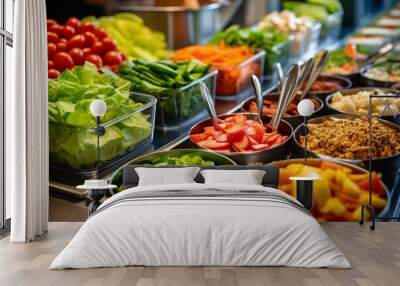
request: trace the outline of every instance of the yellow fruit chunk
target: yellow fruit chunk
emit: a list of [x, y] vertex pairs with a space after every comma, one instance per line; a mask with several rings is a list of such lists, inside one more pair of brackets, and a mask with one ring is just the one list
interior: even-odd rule
[[333, 170], [331, 169], [327, 169], [322, 172], [322, 179], [327, 180], [325, 181], [330, 181], [334, 179], [336, 174], [337, 173]]
[[331, 197], [331, 192], [330, 187], [328, 181], [321, 179], [323, 180], [320, 180], [314, 181], [313, 185], [314, 191], [314, 203], [318, 210], [320, 210], [324, 207], [327, 202]]
[[302, 170], [304, 166], [305, 165], [301, 164], [295, 163], [296, 164], [291, 164], [286, 167], [286, 170], [289, 172], [290, 176], [297, 176]]
[[357, 198], [360, 196], [361, 192], [361, 191], [358, 185], [351, 180], [350, 178], [346, 177], [343, 182], [342, 184], [343, 190], [346, 194], [352, 197]]
[[[355, 221], [359, 221], [361, 218], [361, 206], [355, 210], [352, 214], [352, 220]], [[369, 220], [371, 216], [370, 215], [370, 211], [366, 208], [364, 208], [364, 218], [365, 220]]]
[[346, 208], [342, 202], [337, 198], [330, 198], [323, 207], [320, 211], [321, 213], [326, 214], [330, 213], [338, 216], [343, 214], [346, 212]]
[[[386, 204], [386, 199], [384, 199], [380, 197], [374, 193], [372, 193], [372, 206], [375, 208], [384, 208]], [[360, 203], [364, 204], [368, 204], [369, 202], [369, 193], [363, 191], [361, 194], [360, 199]]]
[[368, 173], [365, 173], [361, 174], [352, 174], [348, 175], [350, 179], [352, 179], [354, 181], [361, 181], [369, 178], [369, 174]]

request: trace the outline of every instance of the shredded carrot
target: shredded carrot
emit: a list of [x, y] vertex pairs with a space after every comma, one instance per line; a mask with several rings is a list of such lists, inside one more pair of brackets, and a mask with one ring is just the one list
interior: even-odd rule
[[223, 42], [218, 45], [200, 45], [190, 46], [176, 51], [170, 58], [171, 60], [180, 61], [197, 60], [207, 64], [211, 64], [213, 69], [219, 71], [217, 79], [217, 89], [216, 91], [218, 95], [232, 95], [238, 92], [250, 84], [250, 78], [251, 74], [258, 74], [260, 71], [260, 66], [257, 64], [252, 64], [241, 67], [239, 65], [254, 55], [255, 51], [245, 46], [234, 47], [226, 46]]

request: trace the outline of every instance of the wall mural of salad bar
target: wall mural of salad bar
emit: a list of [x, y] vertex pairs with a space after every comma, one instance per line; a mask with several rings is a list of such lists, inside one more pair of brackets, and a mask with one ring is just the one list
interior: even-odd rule
[[[358, 29], [344, 40], [338, 40], [343, 14], [342, 7], [337, 0], [321, 1], [309, 0], [305, 2], [284, 1], [282, 11], [269, 13], [254, 27], [231, 26], [214, 34], [205, 42], [173, 50], [168, 50], [164, 34], [147, 27], [141, 18], [130, 12], [119, 12], [110, 16], [78, 18], [72, 17], [62, 24], [48, 18], [48, 32], [50, 172], [53, 188], [58, 184], [79, 184], [86, 178], [108, 178], [123, 191], [121, 167], [127, 164], [146, 164], [156, 166], [178, 165], [183, 166], [195, 165], [274, 164], [280, 167], [280, 190], [296, 197], [296, 185], [289, 178], [293, 176], [318, 176], [322, 179], [314, 182], [314, 203], [311, 211], [319, 220], [356, 221], [361, 217], [361, 204], [368, 204], [370, 183], [368, 169], [368, 158], [372, 154], [372, 205], [380, 218], [398, 216], [400, 187], [395, 185], [395, 177], [400, 167], [400, 109], [400, 97], [385, 98], [385, 94], [398, 95], [400, 76], [400, 48], [396, 41], [400, 39], [400, 5], [376, 19], [369, 26]], [[282, 110], [288, 79], [277, 80], [277, 62], [287, 71], [292, 64], [299, 63], [299, 75], [306, 75], [302, 80], [292, 81], [298, 86], [292, 90], [292, 101]], [[315, 107], [306, 127], [297, 107], [300, 101], [305, 98], [310, 99]], [[104, 101], [107, 108], [98, 126], [89, 106], [96, 98]], [[264, 90], [259, 118], [259, 109], [252, 85], [252, 74], [261, 77]], [[201, 87], [205, 85], [217, 111], [218, 117], [216, 122], [209, 118]], [[317, 63], [322, 61], [322, 53], [315, 54], [321, 49], [330, 49], [329, 55], [317, 73]], [[282, 117], [276, 129], [273, 125], [276, 114], [282, 112]], [[369, 110], [371, 115], [372, 138], [369, 138]], [[303, 154], [307, 154], [311, 158], [305, 162]], [[307, 86], [315, 73], [315, 81]], [[305, 134], [309, 143], [305, 149]], [[366, 218], [371, 215], [366, 208]]]

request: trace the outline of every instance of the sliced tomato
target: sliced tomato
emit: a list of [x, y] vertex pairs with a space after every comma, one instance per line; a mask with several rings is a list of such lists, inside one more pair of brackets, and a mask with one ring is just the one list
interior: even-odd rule
[[217, 138], [216, 136], [216, 141], [219, 142], [228, 142], [228, 135], [226, 134], [223, 134], [219, 135]]
[[258, 142], [253, 138], [250, 136], [248, 136], [249, 140], [251, 145], [257, 145], [260, 143]]
[[215, 140], [207, 140], [209, 139], [198, 142], [199, 145], [205, 148], [210, 149], [216, 150], [223, 149], [228, 149], [230, 146], [231, 145], [227, 142], [218, 142]]
[[257, 124], [252, 127], [254, 131], [254, 134], [250, 135], [253, 138], [259, 143], [263, 143], [264, 136], [265, 132], [264, 128], [258, 124]]
[[240, 141], [243, 137], [245, 134], [245, 129], [240, 126], [236, 125], [235, 125], [228, 129], [225, 129], [226, 134], [227, 132], [228, 140], [229, 142], [233, 142]]
[[254, 151], [258, 151], [263, 150], [269, 148], [269, 145], [267, 144], [253, 144], [255, 145], [251, 145], [251, 147]]
[[233, 116], [231, 116], [224, 119], [225, 124], [226, 123], [235, 123], [235, 117]]
[[224, 123], [219, 123], [219, 127], [222, 129], [227, 129], [233, 127], [234, 125], [233, 123], [223, 122]]
[[264, 144], [268, 144], [272, 145], [281, 135], [276, 133], [271, 133], [265, 136], [264, 137], [263, 142]]
[[247, 118], [246, 115], [242, 114], [238, 113], [240, 114], [235, 115], [235, 122], [238, 124], [242, 125], [246, 125]]
[[247, 136], [243, 136], [243, 138], [239, 141], [232, 143], [233, 147], [241, 152], [248, 150], [250, 146], [250, 141], [248, 137]]
[[208, 137], [203, 133], [199, 133], [201, 134], [195, 134], [191, 135], [191, 139], [195, 142], [197, 143], [206, 139]]

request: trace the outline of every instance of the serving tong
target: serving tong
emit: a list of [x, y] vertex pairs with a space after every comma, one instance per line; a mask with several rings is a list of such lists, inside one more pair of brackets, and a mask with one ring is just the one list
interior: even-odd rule
[[300, 81], [301, 70], [300, 65], [296, 64], [291, 66], [285, 78], [284, 78], [276, 112], [273, 117], [271, 121], [272, 126], [273, 130], [277, 130], [281, 120], [289, 104], [293, 98], [298, 88], [298, 85]]
[[312, 60], [313, 62], [312, 67], [309, 73], [309, 77], [308, 75], [304, 80], [308, 79], [306, 83], [305, 87], [300, 98], [301, 100], [305, 97], [320, 74], [325, 66], [328, 60], [328, 55], [329, 55], [328, 51], [324, 50], [316, 55]]
[[253, 88], [255, 92], [256, 97], [257, 111], [258, 111], [256, 120], [262, 125], [264, 125], [263, 121], [262, 123], [262, 119], [263, 101], [262, 90], [259, 78], [255, 75], [252, 75], [251, 77]]
[[379, 47], [376, 51], [371, 54], [364, 60], [362, 62], [359, 68], [360, 70], [371, 64], [375, 61], [381, 57], [386, 55], [392, 51], [398, 44], [390, 43], [386, 43]]

